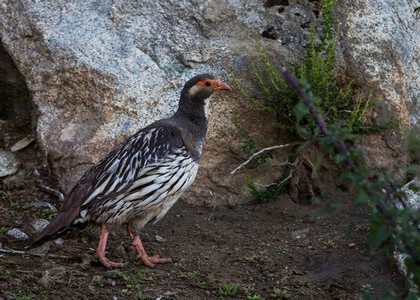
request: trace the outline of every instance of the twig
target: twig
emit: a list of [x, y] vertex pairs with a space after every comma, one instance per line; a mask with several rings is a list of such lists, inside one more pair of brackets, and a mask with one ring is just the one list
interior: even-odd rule
[[42, 184], [40, 186], [43, 191], [53, 195], [57, 197], [59, 197], [58, 198], [60, 202], [64, 202], [65, 199], [64, 194], [57, 190]]
[[243, 163], [230, 172], [231, 175], [233, 175], [239, 170], [249, 163], [257, 156], [267, 151], [276, 150], [274, 149], [279, 149], [291, 146], [297, 145], [299, 143], [291, 143], [289, 144], [277, 145], [269, 147], [264, 148], [258, 151], [252, 155], [251, 156], [248, 160]]
[[279, 185], [281, 185], [292, 178], [294, 172], [301, 166], [303, 162], [302, 161], [297, 164], [297, 158], [296, 160], [293, 164], [294, 167], [295, 165], [295, 168], [291, 169], [289, 175], [280, 182]]
[[276, 182], [275, 182], [267, 184], [263, 184], [255, 182], [254, 183], [255, 185], [262, 188], [269, 188], [274, 186], [278, 186], [280, 184]]
[[280, 186], [292, 178], [294, 172], [302, 165], [302, 161], [298, 163], [298, 162], [297, 158], [296, 161], [293, 163], [291, 163], [287, 161], [286, 163], [280, 165], [286, 165], [295, 167], [291, 169], [290, 172], [287, 177], [280, 181], [281, 182], [276, 182], [267, 184], [253, 183], [256, 185], [260, 187], [267, 188], [269, 188], [273, 186]]
[[40, 257], [45, 257], [59, 259], [71, 259], [71, 257], [59, 255], [50, 254], [46, 254], [34, 253], [25, 251], [17, 250], [12, 249], [0, 248], [0, 253], [4, 253], [8, 254], [19, 255], [31, 256]]
[[274, 167], [282, 167], [286, 166], [290, 167], [294, 166], [293, 163], [291, 163], [287, 161], [286, 162], [275, 164], [276, 163], [268, 164], [267, 165], [267, 166]]

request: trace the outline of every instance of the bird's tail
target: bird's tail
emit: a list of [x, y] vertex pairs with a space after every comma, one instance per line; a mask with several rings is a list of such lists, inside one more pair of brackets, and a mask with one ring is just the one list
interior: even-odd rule
[[72, 227], [73, 218], [70, 217], [67, 212], [60, 212], [42, 231], [33, 236], [29, 244], [29, 247], [35, 247], [40, 245], [46, 242], [46, 241], [60, 237]]
[[28, 246], [31, 247], [39, 246], [40, 245], [48, 240], [54, 239], [59, 237], [72, 228], [81, 226], [85, 226], [87, 224], [80, 224], [74, 225], [73, 223], [79, 214], [81, 202], [83, 201], [86, 190], [88, 186], [89, 188], [90, 181], [81, 181], [75, 186], [66, 198], [61, 207], [58, 214], [42, 231], [33, 236]]

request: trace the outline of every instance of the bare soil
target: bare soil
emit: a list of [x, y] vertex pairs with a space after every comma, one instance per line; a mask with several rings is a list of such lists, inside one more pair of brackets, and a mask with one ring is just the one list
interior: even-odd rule
[[[141, 234], [146, 250], [151, 254], [173, 257], [177, 261], [172, 264], [160, 265], [153, 269], [146, 268], [137, 258], [124, 229], [113, 229], [108, 247], [108, 256], [115, 261], [124, 261], [128, 266], [119, 270], [108, 270], [99, 264], [95, 256], [95, 251], [99, 235], [99, 228], [94, 226], [63, 236], [62, 243], [50, 242], [25, 254], [0, 253], [0, 296], [6, 299], [255, 299], [359, 299], [364, 291], [372, 292], [374, 298], [383, 299], [390, 290], [394, 290], [398, 298], [404, 296], [404, 281], [391, 262], [377, 255], [369, 255], [365, 247], [365, 242], [368, 230], [368, 214], [362, 209], [353, 207], [353, 193], [339, 188], [339, 183], [332, 181], [319, 183], [328, 193], [328, 199], [316, 205], [301, 205], [292, 201], [288, 195], [283, 195], [268, 203], [249, 203], [233, 207], [199, 207], [179, 201], [160, 223], [147, 226]], [[2, 248], [23, 249], [23, 243], [15, 241], [5, 233], [8, 229], [16, 227], [32, 235], [34, 231], [30, 224], [37, 218], [52, 218], [53, 214], [48, 209], [34, 207], [34, 202], [38, 199], [60, 206], [57, 198], [40, 190], [40, 183], [55, 187], [47, 168], [40, 165], [38, 146], [34, 143], [18, 153], [22, 165], [18, 174], [0, 179], [0, 240]], [[331, 210], [338, 204], [342, 207], [336, 213]], [[18, 140], [24, 136], [18, 134], [9, 140]]]

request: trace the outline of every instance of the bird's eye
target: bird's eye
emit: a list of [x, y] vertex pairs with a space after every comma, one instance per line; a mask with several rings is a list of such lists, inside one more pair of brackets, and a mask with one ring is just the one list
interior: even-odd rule
[[206, 81], [205, 84], [206, 86], [210, 86], [212, 84], [208, 81]]

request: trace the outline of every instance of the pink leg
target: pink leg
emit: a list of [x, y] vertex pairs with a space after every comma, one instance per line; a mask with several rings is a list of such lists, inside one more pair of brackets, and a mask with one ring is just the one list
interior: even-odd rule
[[107, 225], [103, 224], [101, 230], [100, 238], [97, 250], [97, 254], [100, 261], [106, 268], [112, 268], [123, 267], [124, 263], [119, 263], [113, 262], [106, 258], [105, 253], [105, 251], [109, 234], [109, 229], [108, 231]]
[[158, 255], [154, 256], [148, 256], [144, 248], [140, 239], [139, 235], [133, 233], [133, 230], [128, 226], [127, 225], [127, 230], [129, 234], [132, 239], [132, 244], [136, 249], [138, 253], [138, 257], [142, 260], [145, 265], [151, 268], [155, 267], [155, 264], [160, 263], [171, 263], [173, 262], [171, 258], [162, 258]]

